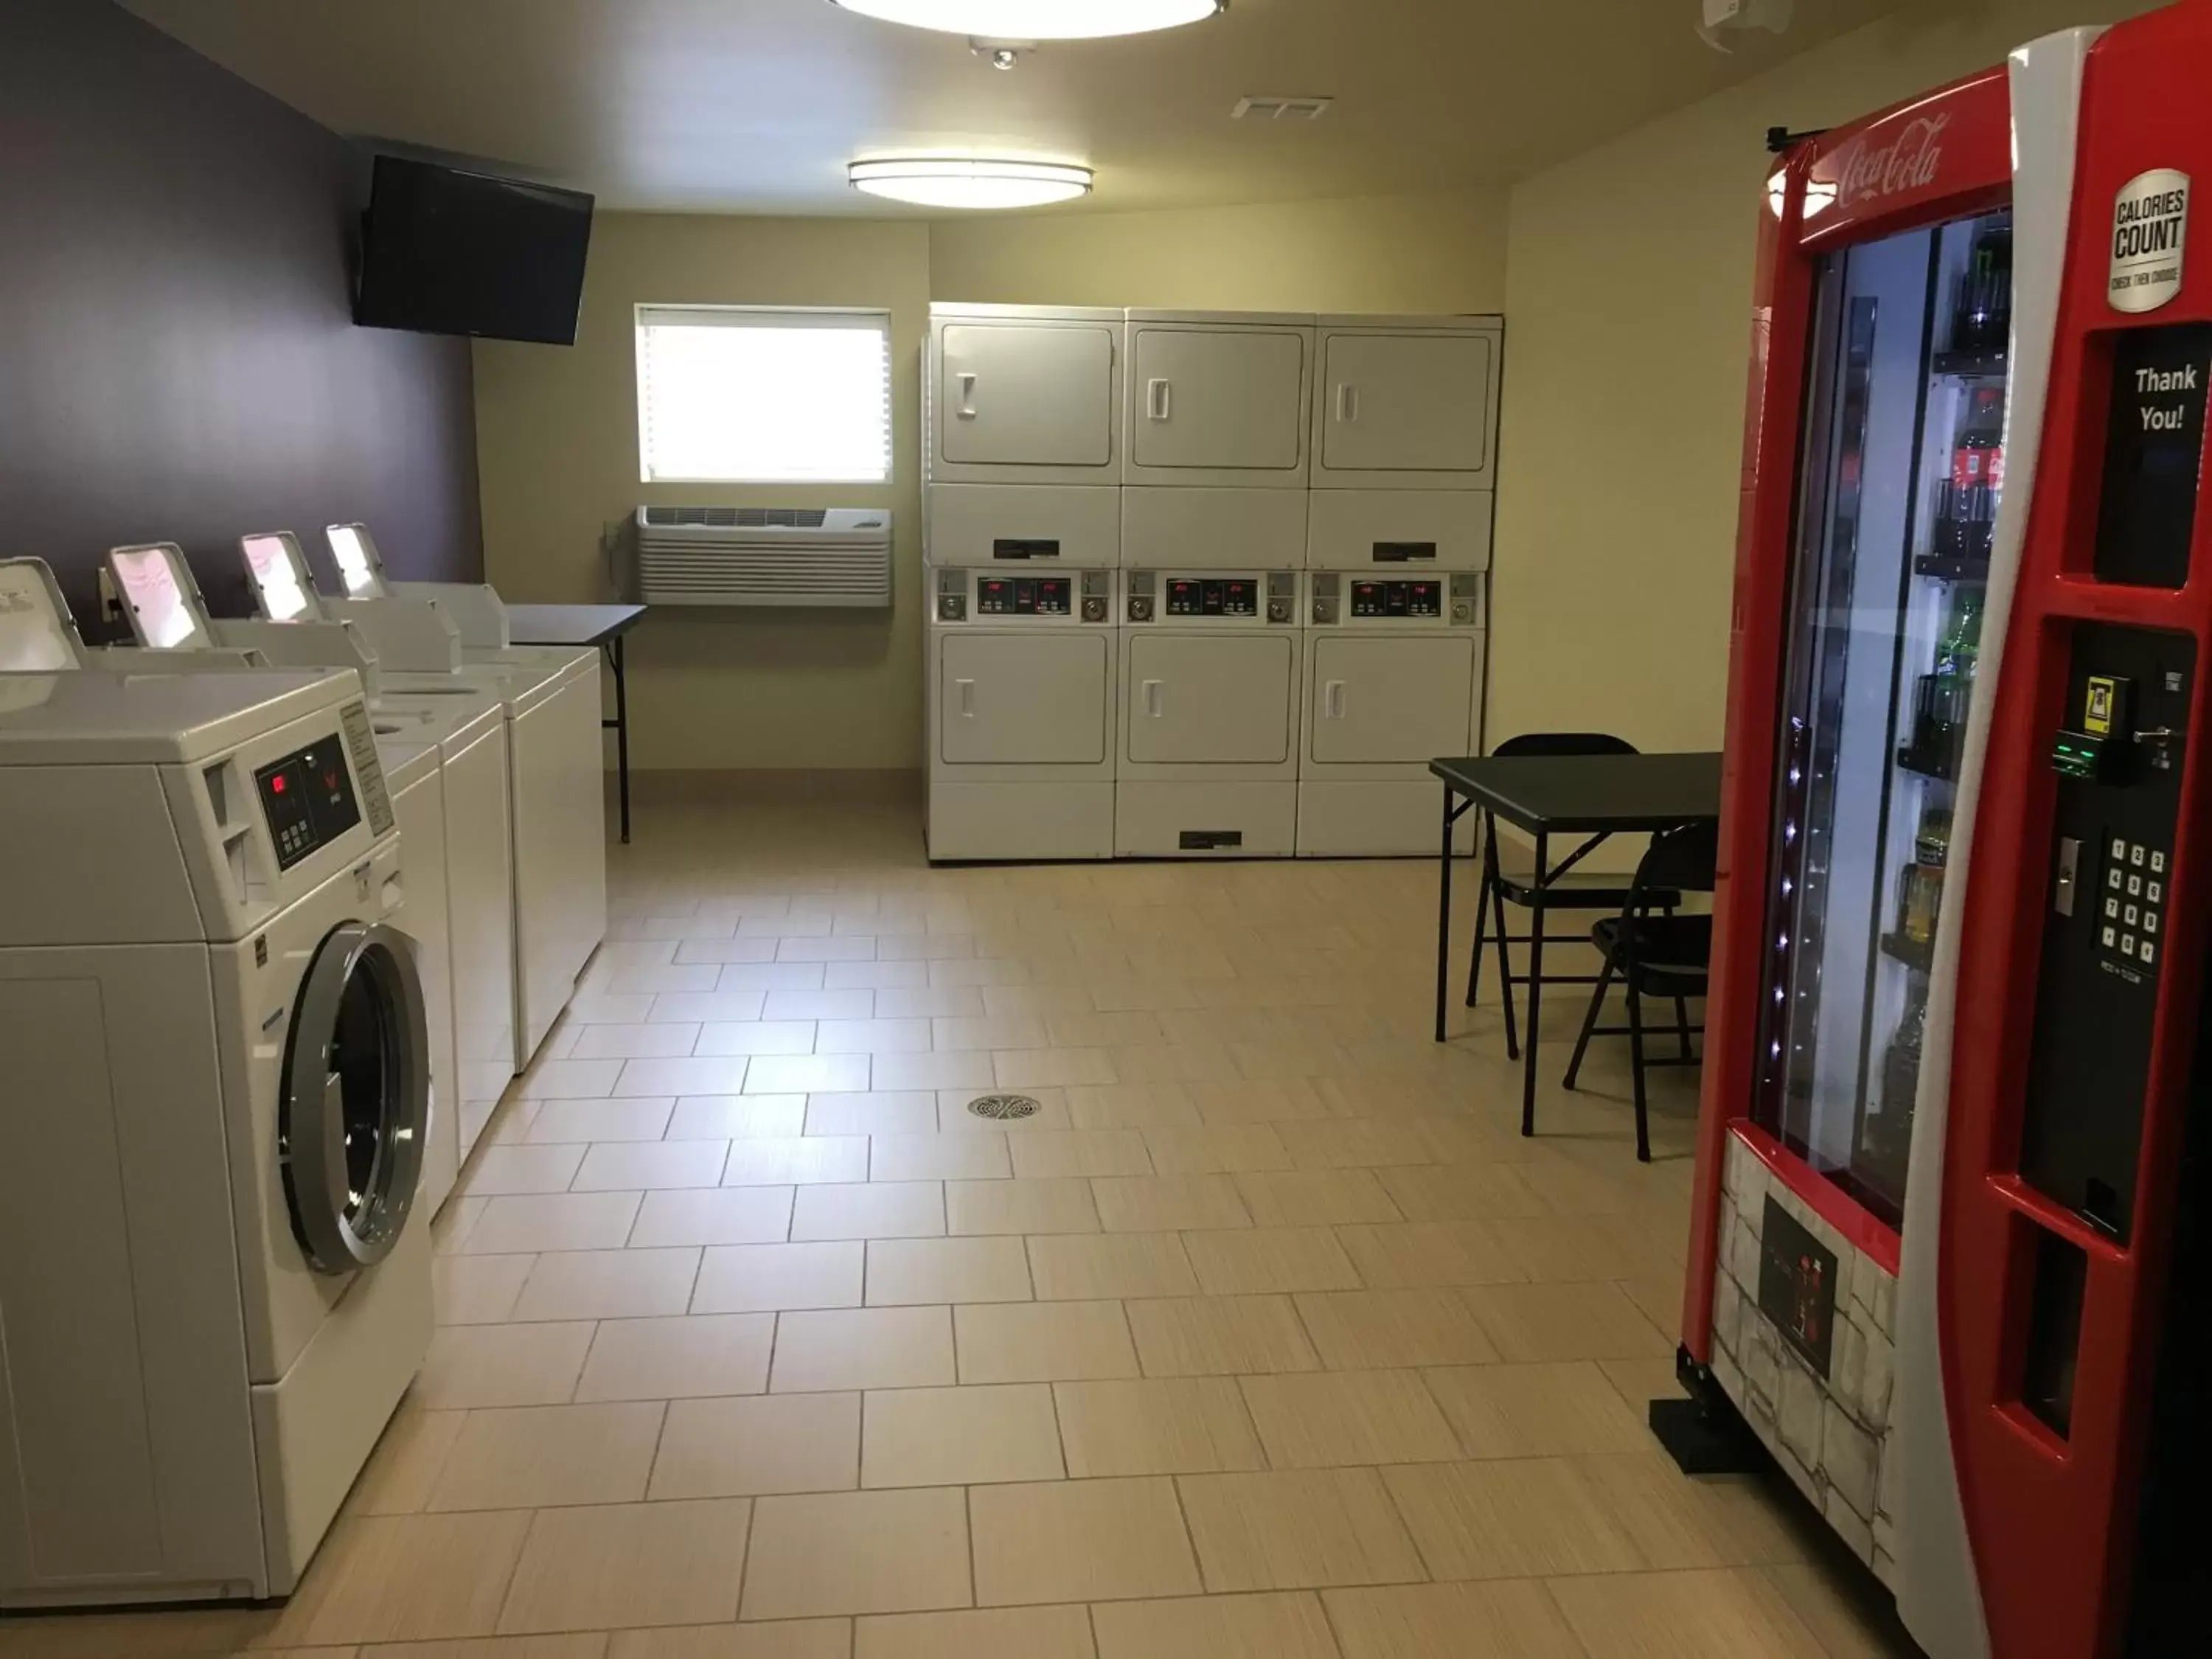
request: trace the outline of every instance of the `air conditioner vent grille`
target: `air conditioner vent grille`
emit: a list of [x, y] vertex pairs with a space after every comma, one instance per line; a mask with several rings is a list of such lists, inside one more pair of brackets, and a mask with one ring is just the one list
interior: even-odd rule
[[887, 608], [891, 605], [892, 515], [880, 509], [814, 509], [641, 507], [636, 516], [635, 549], [637, 594], [647, 605]]
[[821, 528], [828, 517], [827, 510], [764, 507], [648, 507], [644, 509], [646, 524], [657, 527], [689, 526], [729, 528]]

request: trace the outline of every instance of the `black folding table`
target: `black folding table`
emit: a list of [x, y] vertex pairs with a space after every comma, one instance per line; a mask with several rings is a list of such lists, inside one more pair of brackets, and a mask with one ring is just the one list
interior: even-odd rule
[[624, 636], [643, 618], [647, 607], [635, 604], [579, 604], [572, 605], [514, 605], [507, 606], [511, 644], [598, 648], [605, 653], [615, 684], [615, 718], [602, 720], [602, 726], [617, 733], [621, 841], [627, 844], [631, 839], [630, 802]]
[[1544, 885], [1565, 872], [1549, 865], [1549, 839], [1553, 835], [1650, 832], [1719, 817], [1723, 757], [1717, 752], [1437, 758], [1429, 769], [1443, 783], [1443, 805], [1435, 1038], [1441, 1042], [1447, 1037], [1455, 826], [1466, 811], [1480, 808], [1533, 836], [1535, 873], [1524, 1063], [1522, 1133], [1534, 1134], [1541, 990]]

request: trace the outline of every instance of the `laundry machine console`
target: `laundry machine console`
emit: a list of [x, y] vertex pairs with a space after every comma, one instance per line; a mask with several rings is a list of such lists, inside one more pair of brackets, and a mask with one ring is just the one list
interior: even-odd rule
[[357, 678], [351, 673], [145, 674], [86, 670], [0, 683], [0, 1047], [9, 1074], [0, 1146], [0, 1607], [273, 1596], [292, 1589], [427, 1352], [432, 1322], [427, 1219], [416, 1200], [429, 1095], [429, 1036], [415, 951], [407, 938], [397, 817]]
[[1115, 574], [1110, 568], [1054, 569], [1034, 574], [1007, 563], [986, 568], [933, 568], [928, 647], [928, 851], [938, 860], [1093, 860], [1113, 854], [1116, 671], [1112, 622]]
[[[1349, 856], [1434, 854], [1440, 833], [1438, 792], [1427, 767], [1432, 758], [1480, 752], [1486, 676], [1492, 501], [1487, 492], [1335, 490], [1314, 492], [1310, 527], [1304, 744], [1299, 771], [1297, 847], [1304, 856]], [[1463, 850], [1472, 850], [1472, 814], [1460, 831]]]

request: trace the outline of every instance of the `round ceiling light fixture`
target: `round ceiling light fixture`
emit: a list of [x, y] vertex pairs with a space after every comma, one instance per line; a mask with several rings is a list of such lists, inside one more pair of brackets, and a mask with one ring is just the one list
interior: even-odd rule
[[832, 0], [845, 9], [893, 23], [966, 35], [1024, 40], [1082, 40], [1148, 33], [1199, 22], [1225, 9], [1227, 0]]
[[890, 199], [923, 206], [963, 210], [998, 210], [1038, 206], [1077, 198], [1091, 191], [1094, 176], [1091, 168], [1069, 164], [1007, 160], [952, 158], [882, 158], [852, 162], [848, 167], [848, 181], [857, 190]]

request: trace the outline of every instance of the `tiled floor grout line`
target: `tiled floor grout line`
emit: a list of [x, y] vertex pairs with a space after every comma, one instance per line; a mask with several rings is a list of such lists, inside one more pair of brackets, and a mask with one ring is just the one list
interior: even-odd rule
[[969, 1604], [971, 1608], [981, 1607], [979, 1583], [980, 1574], [976, 1561], [975, 1530], [974, 1511], [974, 1485], [963, 1486], [963, 1511], [966, 1523], [967, 1554], [969, 1574]]

